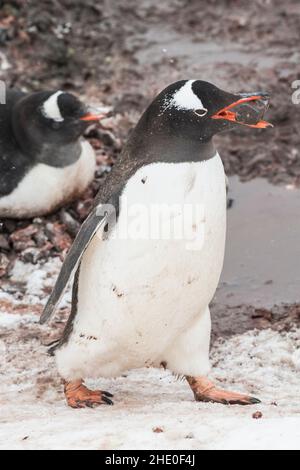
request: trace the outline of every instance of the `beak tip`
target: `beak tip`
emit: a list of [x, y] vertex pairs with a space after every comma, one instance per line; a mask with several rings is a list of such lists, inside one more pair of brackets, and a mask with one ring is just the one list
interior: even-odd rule
[[[257, 123], [257, 127], [266, 128], [274, 128], [274, 125], [272, 123], [265, 121], [261, 121]], [[260, 123], [261, 125], [261, 126], [259, 125]]]

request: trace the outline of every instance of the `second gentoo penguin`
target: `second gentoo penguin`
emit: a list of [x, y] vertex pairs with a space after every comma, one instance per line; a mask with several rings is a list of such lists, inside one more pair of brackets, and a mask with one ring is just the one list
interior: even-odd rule
[[208, 378], [211, 323], [209, 306], [217, 287], [223, 263], [226, 226], [226, 183], [222, 162], [212, 142], [213, 135], [240, 126], [264, 128], [270, 125], [262, 119], [268, 103], [268, 95], [264, 93], [234, 94], [226, 92], [207, 82], [198, 80], [182, 80], [169, 86], [159, 94], [142, 116], [96, 199], [94, 208], [83, 225], [64, 263], [53, 292], [41, 318], [41, 324], [49, 319], [60, 299], [72, 274], [75, 273], [71, 314], [62, 339], [54, 348], [59, 372], [65, 381], [65, 393], [68, 404], [73, 408], [112, 403], [112, 395], [107, 392], [89, 390], [83, 383], [84, 378], [115, 377], [130, 369], [145, 367], [166, 367], [175, 374], [185, 376], [197, 400], [233, 404], [254, 404], [259, 402], [255, 398], [217, 388]]
[[95, 165], [95, 154], [89, 143], [80, 137], [92, 121], [98, 121], [102, 116], [90, 113], [87, 107], [70, 93], [59, 91], [46, 91], [27, 94], [13, 90], [8, 90], [6, 96], [6, 104], [0, 104], [0, 217], [21, 218], [28, 218], [43, 215], [53, 211], [82, 193], [94, 177]]

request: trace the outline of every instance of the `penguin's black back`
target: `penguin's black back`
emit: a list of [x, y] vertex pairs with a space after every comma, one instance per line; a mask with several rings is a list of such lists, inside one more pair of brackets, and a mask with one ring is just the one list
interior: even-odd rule
[[6, 104], [0, 104], [0, 197], [10, 194], [33, 165], [33, 162], [29, 155], [24, 154], [21, 150], [15, 138], [12, 125], [12, 111], [15, 104], [27, 94], [16, 90], [8, 90], [6, 93]]

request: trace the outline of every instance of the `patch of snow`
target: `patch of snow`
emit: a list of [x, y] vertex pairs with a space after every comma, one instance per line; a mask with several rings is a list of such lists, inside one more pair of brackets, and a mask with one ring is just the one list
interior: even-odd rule
[[11, 281], [18, 284], [18, 283], [25, 284], [27, 293], [32, 295], [39, 296], [44, 296], [44, 291], [45, 287], [52, 287], [53, 281], [57, 275], [60, 269], [61, 265], [61, 261], [57, 258], [51, 258], [44, 264], [34, 265], [30, 263], [25, 263], [19, 260], [15, 262], [10, 278]]
[[6, 55], [2, 52], [0, 52], [0, 67], [1, 71], [6, 71], [12, 68], [12, 66], [9, 62]]
[[[0, 302], [5, 302], [3, 301], [11, 302], [13, 304], [18, 304], [18, 301], [11, 295], [8, 292], [0, 291]], [[1, 307], [1, 303], [0, 303], [0, 307]]]
[[[36, 265], [29, 263], [25, 263], [20, 260], [17, 260], [14, 265], [10, 278], [10, 283], [22, 286], [22, 291], [24, 294], [22, 297], [22, 303], [32, 305], [44, 305], [53, 287], [59, 273], [62, 263], [58, 257], [51, 258], [45, 263], [40, 263]], [[14, 305], [16, 302], [16, 294], [10, 294], [10, 290], [8, 286], [6, 293], [5, 291], [0, 292], [0, 300], [3, 299], [9, 301]], [[70, 306], [71, 294], [71, 289], [69, 288], [63, 298], [60, 307], [66, 307]]]
[[37, 322], [37, 320], [36, 316], [32, 315], [31, 315], [9, 314], [4, 312], [0, 312], [0, 328], [9, 328], [14, 327], [20, 324], [30, 323], [33, 322], [33, 323]]
[[[192, 394], [185, 380], [176, 380], [169, 371], [150, 369], [132, 371], [113, 380], [105, 379], [89, 382], [89, 386], [99, 387], [114, 394], [114, 407], [102, 406], [97, 409], [71, 410], [65, 404], [61, 383], [56, 371], [54, 359], [45, 354], [46, 350], [37, 339], [43, 327], [33, 324], [27, 340], [21, 326], [6, 338], [6, 349], [9, 367], [1, 374], [0, 389], [1, 410], [0, 425], [0, 449], [265, 449], [300, 449], [299, 351], [300, 341], [300, 329], [289, 333], [280, 333], [269, 330], [263, 331], [253, 331], [216, 342], [211, 353], [213, 368], [212, 375], [220, 386], [254, 395], [263, 400], [262, 404], [246, 407], [194, 402]], [[258, 420], [252, 419], [252, 414], [259, 410], [264, 416]], [[163, 433], [153, 433], [155, 427], [163, 428]]]
[[266, 397], [271, 395], [275, 401], [280, 395], [281, 400], [290, 400], [289, 387], [299, 387], [300, 381], [300, 329], [296, 329], [288, 333], [280, 333], [270, 330], [251, 331], [242, 335], [237, 335], [227, 340], [220, 339], [215, 343], [212, 354], [213, 375], [220, 381], [230, 381], [233, 383], [244, 383], [248, 389], [255, 393], [262, 389]]
[[233, 424], [234, 426], [232, 431], [230, 431], [220, 444], [219, 449], [222, 450], [253, 450], [288, 450], [292, 449], [296, 450], [300, 450], [300, 431], [299, 427], [300, 421], [300, 417], [288, 417], [280, 416], [277, 418], [273, 418], [265, 420], [256, 421], [254, 420], [247, 423], [242, 423], [238, 420]]

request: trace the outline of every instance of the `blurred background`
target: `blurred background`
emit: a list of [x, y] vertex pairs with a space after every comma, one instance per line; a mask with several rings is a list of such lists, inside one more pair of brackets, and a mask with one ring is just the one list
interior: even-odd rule
[[[165, 0], [160, 2], [152, 0], [11, 0], [0, 2], [0, 79], [8, 86], [30, 91], [63, 89], [74, 93], [88, 103], [111, 106], [112, 117], [89, 129], [86, 136], [97, 151], [97, 169], [94, 182], [82, 198], [50, 216], [24, 221], [0, 220], [0, 351], [5, 351], [8, 366], [0, 370], [6, 420], [10, 427], [2, 432], [2, 440], [20, 449], [38, 444], [41, 448], [58, 447], [127, 448], [165, 446], [169, 448], [212, 448], [221, 435], [223, 446], [285, 446], [293, 445], [299, 448], [299, 422], [283, 421], [283, 417], [299, 416], [299, 392], [300, 300], [300, 105], [292, 102], [293, 82], [300, 79], [300, 2], [296, 0]], [[274, 421], [262, 420], [260, 428], [253, 428], [248, 410], [201, 407], [201, 420], [197, 420], [191, 398], [181, 382], [176, 382], [176, 394], [169, 385], [174, 380], [167, 371], [143, 372], [112, 382], [121, 401], [106, 415], [88, 414], [73, 415], [65, 411], [60, 383], [53, 360], [45, 356], [45, 347], [60, 336], [70, 307], [68, 294], [50, 327], [39, 327], [37, 321], [59, 271], [63, 259], [92, 204], [94, 197], [121, 151], [122, 146], [141, 113], [159, 91], [172, 82], [181, 79], [205, 79], [230, 92], [246, 92], [264, 90], [271, 94], [271, 103], [266, 118], [275, 128], [263, 130], [242, 128], [217, 136], [216, 143], [229, 179], [228, 230], [225, 263], [221, 281], [211, 309], [213, 322], [213, 347], [211, 355], [215, 378], [234, 389], [238, 385], [265, 400], [263, 414]], [[167, 430], [157, 437], [151, 429], [163, 424]], [[181, 417], [178, 421], [178, 396], [180, 401]], [[246, 427], [243, 434], [240, 429], [242, 421]], [[110, 388], [110, 383], [103, 382], [101, 386]], [[287, 439], [281, 439], [287, 429]], [[17, 392], [20, 406], [16, 406]]]
[[[177, 0], [160, 2], [151, 0], [102, 1], [86, 0], [11, 0], [0, 2], [0, 77], [8, 86], [23, 87], [29, 90], [62, 88], [107, 103], [126, 120], [135, 120], [134, 112], [140, 113], [155, 94], [172, 81], [185, 78], [197, 78], [211, 81], [230, 91], [266, 89], [272, 94], [271, 118], [276, 128], [271, 132], [254, 134], [242, 131], [222, 137], [224, 163], [227, 171], [241, 176], [245, 180], [261, 175], [276, 183], [300, 184], [299, 127], [300, 106], [293, 105], [291, 83], [300, 77], [300, 6], [298, 0], [254, 0], [250, 2], [246, 0]], [[118, 137], [123, 138], [127, 130], [125, 121], [116, 130]]]

